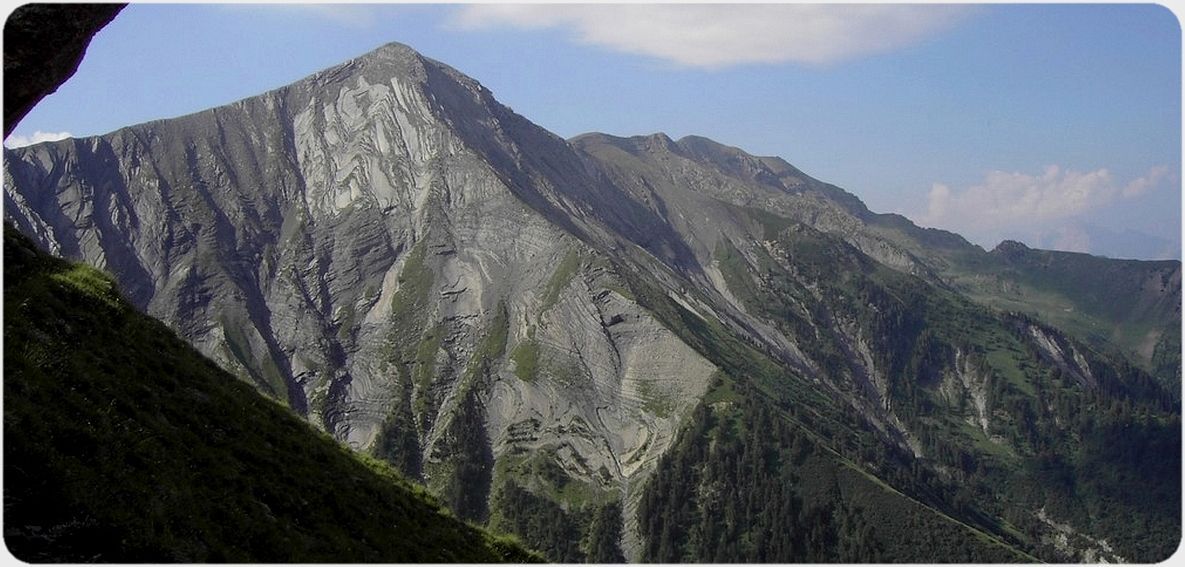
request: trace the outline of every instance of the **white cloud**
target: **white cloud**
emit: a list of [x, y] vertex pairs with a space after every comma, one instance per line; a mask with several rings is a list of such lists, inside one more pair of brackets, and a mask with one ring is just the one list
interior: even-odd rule
[[37, 130], [30, 136], [25, 136], [13, 134], [4, 140], [4, 146], [10, 148], [14, 148], [26, 146], [49, 141], [56, 141], [73, 137], [70, 132], [44, 132]]
[[454, 15], [452, 23], [462, 29], [480, 29], [506, 26], [523, 29], [560, 28], [571, 30], [580, 42], [658, 58], [691, 67], [718, 68], [741, 64], [789, 62], [822, 65], [901, 48], [950, 28], [973, 9], [965, 6], [937, 5], [794, 5], [772, 4], [729, 5], [681, 4], [577, 5], [537, 5], [481, 4], [464, 6]]
[[926, 208], [923, 212], [911, 216], [921, 225], [947, 228], [989, 247], [1002, 238], [1016, 238], [1059, 231], [1056, 246], [1061, 249], [1084, 250], [1091, 246], [1091, 238], [1081, 231], [1063, 230], [1064, 222], [1113, 203], [1118, 200], [1137, 198], [1162, 185], [1171, 175], [1167, 166], [1154, 166], [1145, 174], [1122, 185], [1106, 168], [1085, 172], [1064, 169], [1056, 165], [1049, 165], [1039, 174], [996, 171], [988, 172], [981, 183], [959, 191], [940, 183], [934, 183], [929, 191]]
[[1154, 187], [1169, 174], [1169, 170], [1167, 166], [1158, 166], [1150, 169], [1146, 175], [1138, 178], [1127, 184], [1122, 191], [1122, 195], [1126, 198], [1131, 198], [1139, 196], [1145, 193], [1150, 189]]

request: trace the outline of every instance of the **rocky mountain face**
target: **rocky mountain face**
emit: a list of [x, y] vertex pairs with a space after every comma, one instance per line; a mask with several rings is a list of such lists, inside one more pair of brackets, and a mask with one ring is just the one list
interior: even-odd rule
[[[5, 218], [47, 250], [111, 272], [135, 305], [160, 320], [222, 366], [355, 449], [387, 460], [426, 485], [460, 516], [513, 532], [554, 560], [934, 560], [924, 533], [941, 533], [953, 543], [948, 560], [1156, 559], [1168, 556], [1179, 538], [1180, 264], [1084, 260], [1117, 275], [1093, 286], [1081, 285], [1082, 262], [1047, 253], [986, 252], [949, 233], [919, 228], [900, 216], [873, 214], [854, 196], [810, 177], [778, 158], [757, 157], [703, 138], [582, 136], [566, 142], [501, 106], [481, 84], [404, 46], [393, 44], [275, 91], [193, 115], [129, 127], [103, 136], [5, 150]], [[744, 494], [752, 502], [784, 502], [778, 514], [731, 508]], [[1136, 441], [1121, 455], [1098, 451], [1120, 430]], [[1138, 308], [1120, 314], [1104, 295], [1130, 291]], [[801, 539], [761, 545], [793, 526], [804, 526]], [[931, 529], [912, 535], [882, 526], [895, 520]], [[1114, 333], [1089, 332], [1118, 318], [1127, 325]], [[1142, 522], [1142, 536], [1124, 526], [1132, 516]]]

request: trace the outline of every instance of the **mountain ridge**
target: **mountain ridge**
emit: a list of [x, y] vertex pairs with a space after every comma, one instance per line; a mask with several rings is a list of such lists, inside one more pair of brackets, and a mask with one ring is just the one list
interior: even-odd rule
[[[1119, 341], [1082, 332], [1084, 343], [987, 307], [1003, 298], [1011, 309], [1049, 320], [1067, 299], [1082, 307], [1065, 319], [1084, 328], [1116, 317], [1087, 294], [1030, 277], [1024, 264], [1004, 273], [992, 255], [951, 233], [920, 228], [901, 216], [872, 214], [854, 195], [810, 177], [779, 158], [757, 157], [701, 137], [583, 135], [565, 141], [499, 104], [481, 84], [398, 43], [269, 92], [185, 117], [129, 127], [101, 136], [5, 151], [5, 215], [47, 249], [112, 271], [137, 306], [158, 317], [218, 363], [357, 450], [371, 452], [425, 483], [464, 518], [512, 527], [553, 559], [580, 560], [596, 546], [562, 547], [573, 533], [613, 541], [628, 559], [655, 558], [647, 546], [661, 538], [637, 512], [664, 509], [664, 497], [649, 495], [653, 474], [671, 462], [691, 462], [713, 481], [705, 455], [679, 456], [676, 440], [708, 406], [733, 399], [806, 424], [802, 428], [872, 476], [1028, 554], [1064, 559], [1087, 551], [1058, 549], [1040, 536], [1052, 528], [1031, 514], [1042, 500], [1024, 491], [1016, 472], [1056, 447], [1055, 470], [1076, 470], [1082, 441], [1050, 425], [1018, 427], [1036, 414], [1065, 423], [1082, 404], [1126, 404], [1161, 420], [1179, 419], [1179, 405], [1164, 404], [1165, 387], [1100, 348]], [[1169, 303], [1180, 298], [1179, 262], [1136, 316], [1137, 330], [1157, 345], [1144, 364], [1171, 370], [1171, 343]], [[955, 479], [963, 477], [1004, 504], [952, 504]], [[785, 553], [810, 548], [829, 561], [824, 539], [856, 537], [834, 526], [819, 542], [788, 542]], [[789, 493], [788, 506], [849, 506], [842, 487], [831, 501]], [[525, 506], [556, 519], [548, 532], [517, 512]], [[1051, 499], [1049, 512], [1088, 519], [1080, 508]], [[776, 465], [801, 478], [803, 465], [790, 454]], [[1125, 538], [1123, 557], [1154, 553]], [[1027, 525], [1033, 534], [1016, 536], [1003, 525]], [[829, 456], [811, 471], [839, 470]], [[1090, 528], [1116, 531], [1108, 515]], [[1158, 531], [1172, 530], [1171, 521], [1154, 514]], [[1009, 493], [992, 493], [987, 485], [1006, 481]], [[1047, 390], [1065, 398], [1059, 406], [1042, 398]], [[974, 332], [950, 324], [950, 317], [973, 324]], [[1127, 267], [1143, 282], [1144, 263]], [[852, 507], [851, 521], [873, 521]]]

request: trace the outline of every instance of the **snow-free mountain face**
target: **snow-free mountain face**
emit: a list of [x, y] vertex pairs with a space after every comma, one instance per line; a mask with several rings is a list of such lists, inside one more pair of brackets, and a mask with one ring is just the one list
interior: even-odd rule
[[[390, 461], [437, 492], [460, 515], [514, 533], [555, 560], [1028, 560], [1159, 559], [1173, 550], [1179, 535], [1180, 264], [985, 252], [951, 233], [919, 229], [901, 217], [870, 213], [858, 199], [775, 158], [757, 157], [703, 138], [582, 136], [566, 142], [505, 108], [479, 83], [402, 45], [392, 44], [283, 88], [201, 113], [134, 126], [103, 136], [5, 150], [5, 218], [47, 250], [110, 271], [132, 300], [214, 360], [354, 448]], [[1136, 453], [1099, 453], [1116, 431], [1126, 431]], [[1104, 268], [1117, 276], [1086, 286], [1080, 273]], [[1119, 293], [1135, 307], [1121, 314], [1103, 293]], [[1143, 522], [1143, 535], [1128, 532], [1132, 516]], [[953, 543], [934, 552], [934, 536]]]

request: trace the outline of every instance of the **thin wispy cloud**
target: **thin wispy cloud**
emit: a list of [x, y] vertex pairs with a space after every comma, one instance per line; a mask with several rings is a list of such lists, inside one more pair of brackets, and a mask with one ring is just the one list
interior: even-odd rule
[[1123, 189], [1122, 196], [1127, 198], [1131, 198], [1143, 195], [1156, 186], [1169, 174], [1169, 170], [1167, 166], [1158, 166], [1153, 168], [1145, 175], [1127, 184]]
[[[1059, 227], [1061, 222], [1072, 220], [1121, 200], [1138, 198], [1166, 184], [1171, 172], [1167, 166], [1155, 166], [1137, 178], [1122, 182], [1105, 168], [1084, 172], [1064, 169], [1056, 165], [1049, 165], [1039, 174], [997, 171], [988, 172], [981, 183], [958, 191], [943, 183], [934, 183], [929, 193], [925, 210], [911, 216], [918, 224], [953, 230], [984, 244], [1002, 237], [1014, 238], [1023, 233], [1028, 234], [1037, 226], [1049, 231]], [[1085, 247], [1084, 235], [1071, 231], [1062, 231], [1065, 241], [1060, 245], [1061, 249], [1080, 249]]]
[[27, 146], [43, 142], [60, 140], [73, 137], [70, 132], [49, 132], [35, 131], [32, 135], [28, 136], [13, 134], [4, 140], [4, 146], [10, 148], [14, 148]]
[[684, 66], [713, 69], [746, 64], [796, 63], [810, 65], [825, 65], [906, 47], [951, 28], [974, 10], [970, 7], [945, 5], [784, 5], [777, 4], [719, 5], [634, 4], [628, 5], [528, 5], [484, 4], [460, 7], [451, 23], [461, 29], [488, 29], [504, 27], [523, 29], [557, 28], [570, 31], [578, 42], [653, 57]]

